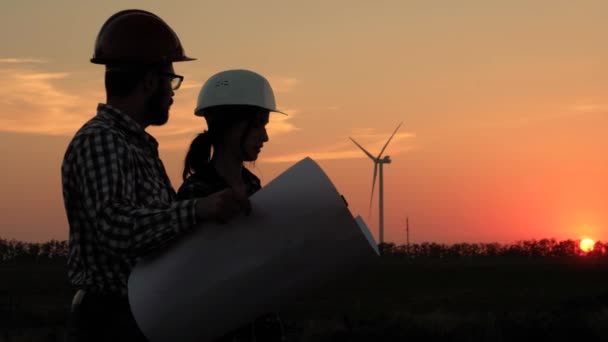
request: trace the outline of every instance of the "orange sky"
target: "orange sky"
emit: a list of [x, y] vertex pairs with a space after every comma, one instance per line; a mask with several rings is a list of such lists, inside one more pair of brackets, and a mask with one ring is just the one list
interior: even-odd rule
[[108, 1], [91, 4], [77, 1], [25, 1], [4, 3], [0, 12], [0, 150], [2, 173], [0, 180], [0, 237], [34, 241], [66, 238], [68, 230], [63, 207], [59, 169], [63, 153], [72, 134], [94, 113], [97, 103], [103, 101], [103, 68], [89, 63], [95, 37], [106, 17], [123, 8], [143, 8], [157, 13], [177, 31], [188, 54], [199, 60], [175, 65], [176, 72], [187, 77], [176, 97], [168, 125], [148, 129], [160, 142], [161, 154], [176, 189], [180, 184], [181, 162], [189, 142], [205, 125], [192, 113], [200, 85], [213, 73], [227, 68], [248, 68], [267, 76], [274, 88], [279, 107], [292, 115], [271, 117], [270, 140], [253, 170], [266, 183], [303, 156], [316, 158], [349, 202], [352, 213], [363, 215], [377, 236], [377, 192], [371, 217], [368, 210], [373, 164], [347, 139], [351, 135], [372, 153], [377, 153], [399, 121], [404, 124], [386, 152], [394, 161], [385, 167], [385, 236], [388, 241], [404, 243], [404, 220], [409, 215], [412, 242], [503, 242], [546, 237], [608, 239], [608, 99], [605, 92], [608, 84], [607, 1], [511, 1], [502, 3], [482, 1], [312, 1], [300, 2], [268, 1], [245, 2], [159, 1]]

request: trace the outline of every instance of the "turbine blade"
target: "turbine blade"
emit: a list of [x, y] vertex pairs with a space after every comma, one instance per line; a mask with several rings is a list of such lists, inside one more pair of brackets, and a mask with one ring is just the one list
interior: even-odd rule
[[350, 136], [349, 139], [350, 139], [370, 158], [375, 161], [375, 159], [371, 153], [370, 153], [366, 150], [352, 138]]
[[374, 171], [372, 187], [371, 195], [370, 200], [370, 213], [371, 213], [373, 198], [375, 188], [376, 178], [377, 180], [378, 163], [375, 163], [374, 166]]
[[402, 125], [402, 121], [397, 127], [384, 146], [380, 152], [378, 156], [379, 159], [380, 157], [383, 153], [386, 148], [396, 133], [401, 126]]

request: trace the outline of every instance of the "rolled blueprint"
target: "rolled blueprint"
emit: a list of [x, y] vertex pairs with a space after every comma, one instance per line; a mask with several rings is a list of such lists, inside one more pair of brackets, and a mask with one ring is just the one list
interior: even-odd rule
[[287, 170], [251, 197], [252, 211], [249, 216], [239, 216], [225, 224], [205, 222], [194, 228], [190, 234], [176, 241], [165, 250], [140, 261], [131, 273], [128, 286], [131, 309], [140, 328], [151, 342], [180, 341], [210, 341], [264, 314], [278, 309], [339, 275], [350, 271], [378, 254], [377, 245], [362, 219], [353, 217], [343, 198], [323, 171], [312, 159], [306, 158]]

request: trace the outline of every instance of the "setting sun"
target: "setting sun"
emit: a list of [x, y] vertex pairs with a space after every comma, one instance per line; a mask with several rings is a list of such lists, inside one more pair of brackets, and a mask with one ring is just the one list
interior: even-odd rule
[[595, 243], [592, 239], [586, 238], [580, 241], [580, 249], [585, 252], [589, 252], [593, 250], [594, 248]]

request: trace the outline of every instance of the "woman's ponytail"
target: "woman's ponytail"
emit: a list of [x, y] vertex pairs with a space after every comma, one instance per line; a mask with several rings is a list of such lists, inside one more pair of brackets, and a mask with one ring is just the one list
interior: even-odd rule
[[211, 156], [211, 150], [213, 143], [211, 135], [207, 130], [205, 132], [198, 134], [196, 138], [192, 141], [184, 162], [184, 168], [182, 176], [184, 181], [185, 179], [199, 171], [209, 163]]

